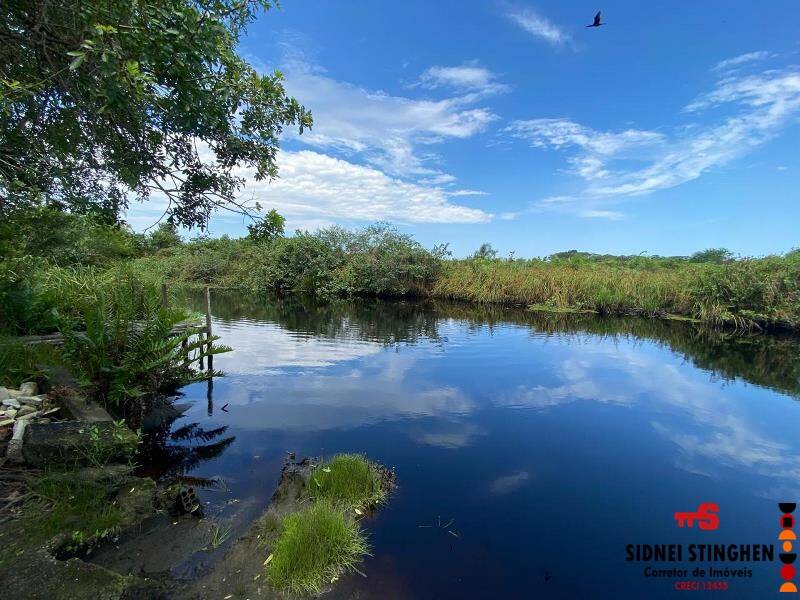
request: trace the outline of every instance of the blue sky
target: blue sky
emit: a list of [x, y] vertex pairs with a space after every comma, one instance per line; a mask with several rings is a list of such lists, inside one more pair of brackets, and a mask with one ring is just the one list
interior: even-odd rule
[[[286, 215], [289, 228], [315, 228], [335, 223], [351, 228], [386, 219], [427, 245], [449, 241], [456, 255], [465, 255], [487, 240], [504, 254], [536, 256], [573, 248], [595, 252], [681, 254], [720, 245], [746, 256], [780, 252], [799, 246], [800, 201], [800, 5], [796, 0], [675, 2], [491, 1], [383, 1], [285, 0], [281, 8], [262, 15], [241, 42], [241, 50], [259, 70], [282, 69], [287, 89], [314, 113], [315, 127], [302, 136], [287, 134], [279, 159], [281, 178], [273, 183], [250, 181], [241, 196]], [[246, 227], [239, 216], [220, 214], [211, 223], [211, 235], [243, 235]], [[132, 209], [128, 220], [139, 229], [160, 212], [154, 207]], [[597, 9], [603, 9], [604, 27], [586, 29]]]

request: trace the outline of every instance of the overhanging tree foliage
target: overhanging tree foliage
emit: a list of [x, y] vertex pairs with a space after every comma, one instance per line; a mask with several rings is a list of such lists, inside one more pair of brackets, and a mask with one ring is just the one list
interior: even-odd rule
[[5, 0], [0, 9], [0, 217], [16, 209], [47, 202], [75, 212], [97, 212], [114, 221], [132, 200], [143, 201], [155, 196], [167, 199], [166, 217], [174, 224], [202, 228], [218, 206], [242, 210], [235, 196], [243, 180], [236, 175], [235, 167], [252, 166], [260, 179], [277, 176], [276, 155], [282, 128], [296, 125], [301, 132], [312, 124], [311, 114], [284, 90], [280, 72], [261, 76], [237, 52], [237, 44], [244, 27], [273, 3], [264, 0]]

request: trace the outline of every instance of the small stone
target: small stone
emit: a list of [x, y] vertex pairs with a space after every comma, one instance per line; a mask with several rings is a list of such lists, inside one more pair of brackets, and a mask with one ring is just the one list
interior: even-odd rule
[[21, 396], [16, 399], [21, 404], [37, 408], [41, 407], [43, 402], [41, 398], [36, 396]]
[[28, 422], [27, 420], [14, 422], [12, 439], [9, 441], [6, 452], [6, 457], [9, 462], [16, 463], [24, 462], [24, 458], [22, 454], [23, 441]]
[[32, 411], [34, 412], [27, 413], [21, 416], [18, 414], [15, 421], [31, 420], [41, 415], [41, 411]]
[[13, 420], [15, 419], [6, 419], [0, 421], [0, 427], [4, 427], [6, 426], [13, 425], [15, 421]]
[[9, 395], [12, 399], [16, 398], [21, 395], [25, 395], [18, 390], [7, 388], [7, 391]]
[[34, 382], [25, 382], [20, 385], [19, 390], [23, 396], [33, 396], [37, 395], [38, 391], [38, 385]]
[[13, 409], [19, 409], [21, 405], [20, 402], [15, 399], [11, 399], [3, 400], [2, 402], [3, 406], [9, 407]]
[[4, 387], [0, 387], [0, 401], [9, 399], [10, 397], [8, 390]]
[[24, 405], [19, 408], [17, 412], [16, 417], [18, 419], [34, 412], [36, 412], [36, 410], [33, 406]]
[[8, 418], [12, 419], [16, 417], [17, 411], [18, 410], [12, 409], [7, 409], [4, 414], [4, 418]]

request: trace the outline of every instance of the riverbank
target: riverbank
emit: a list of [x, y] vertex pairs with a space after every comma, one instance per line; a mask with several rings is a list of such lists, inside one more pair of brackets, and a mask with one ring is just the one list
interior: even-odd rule
[[[653, 318], [686, 318], [717, 326], [750, 329], [800, 331], [800, 251], [760, 258], [727, 259], [721, 262], [699, 262], [686, 257], [589, 257], [582, 255], [529, 260], [521, 259], [477, 258], [454, 260], [416, 247], [403, 253], [394, 253], [382, 242], [345, 251], [327, 245], [323, 238], [315, 240], [312, 253], [308, 240], [285, 239], [278, 251], [273, 244], [257, 244], [244, 240], [225, 239], [187, 244], [132, 261], [132, 267], [154, 278], [190, 286], [214, 286], [256, 293], [303, 293], [321, 298], [363, 296], [450, 299], [475, 303], [523, 306], [542, 311], [565, 312], [594, 312], [606, 315], [636, 315]], [[284, 267], [279, 271], [273, 268], [275, 251], [281, 254]], [[392, 247], [412, 242], [394, 240]], [[418, 256], [425, 256], [425, 263], [419, 263]]]
[[432, 297], [484, 303], [497, 303], [529, 306], [538, 310], [563, 310], [586, 311], [612, 315], [638, 315], [648, 317], [684, 317], [715, 325], [751, 328], [798, 330], [800, 326], [800, 254], [793, 253], [785, 256], [735, 260], [721, 264], [649, 259], [613, 262], [587, 261], [483, 261], [477, 260], [445, 261], [441, 275], [429, 291]]
[[[10, 248], [0, 265], [0, 298], [5, 310], [0, 315], [0, 334], [48, 333], [62, 325], [57, 315], [80, 318], [74, 307], [88, 303], [97, 304], [98, 289], [110, 296], [159, 297], [161, 283], [234, 289], [259, 294], [306, 294], [322, 299], [357, 296], [434, 298], [531, 307], [537, 310], [595, 312], [602, 314], [690, 318], [717, 326], [800, 331], [800, 250], [763, 257], [736, 257], [724, 249], [710, 249], [689, 256], [601, 255], [572, 251], [532, 259], [501, 257], [487, 243], [469, 259], [452, 259], [446, 244], [428, 249], [390, 225], [380, 224], [353, 231], [333, 227], [312, 232], [299, 231], [287, 238], [277, 231], [267, 237], [219, 238], [198, 237], [186, 242], [165, 223], [148, 235], [91, 224], [79, 215], [60, 215], [79, 229], [83, 247], [99, 236], [107, 240], [104, 246], [90, 253], [75, 255], [75, 240], [52, 240], [34, 247]], [[141, 303], [128, 311], [140, 318], [149, 309]]]

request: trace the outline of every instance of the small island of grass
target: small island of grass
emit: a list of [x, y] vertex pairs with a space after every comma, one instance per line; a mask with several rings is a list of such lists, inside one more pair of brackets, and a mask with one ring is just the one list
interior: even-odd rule
[[394, 473], [357, 454], [341, 454], [313, 468], [308, 476], [302, 497], [311, 503], [306, 507], [283, 518], [266, 564], [267, 579], [272, 587], [293, 594], [319, 594], [325, 586], [335, 582], [340, 576], [357, 570], [357, 566], [370, 549], [365, 535], [357, 520], [365, 511], [384, 503], [394, 483]]
[[387, 491], [377, 466], [370, 463], [364, 456], [357, 454], [342, 454], [334, 457], [329, 461], [316, 467], [311, 475], [307, 489], [308, 496], [316, 501], [327, 500], [345, 510], [352, 511], [372, 508], [382, 503], [386, 499]]

